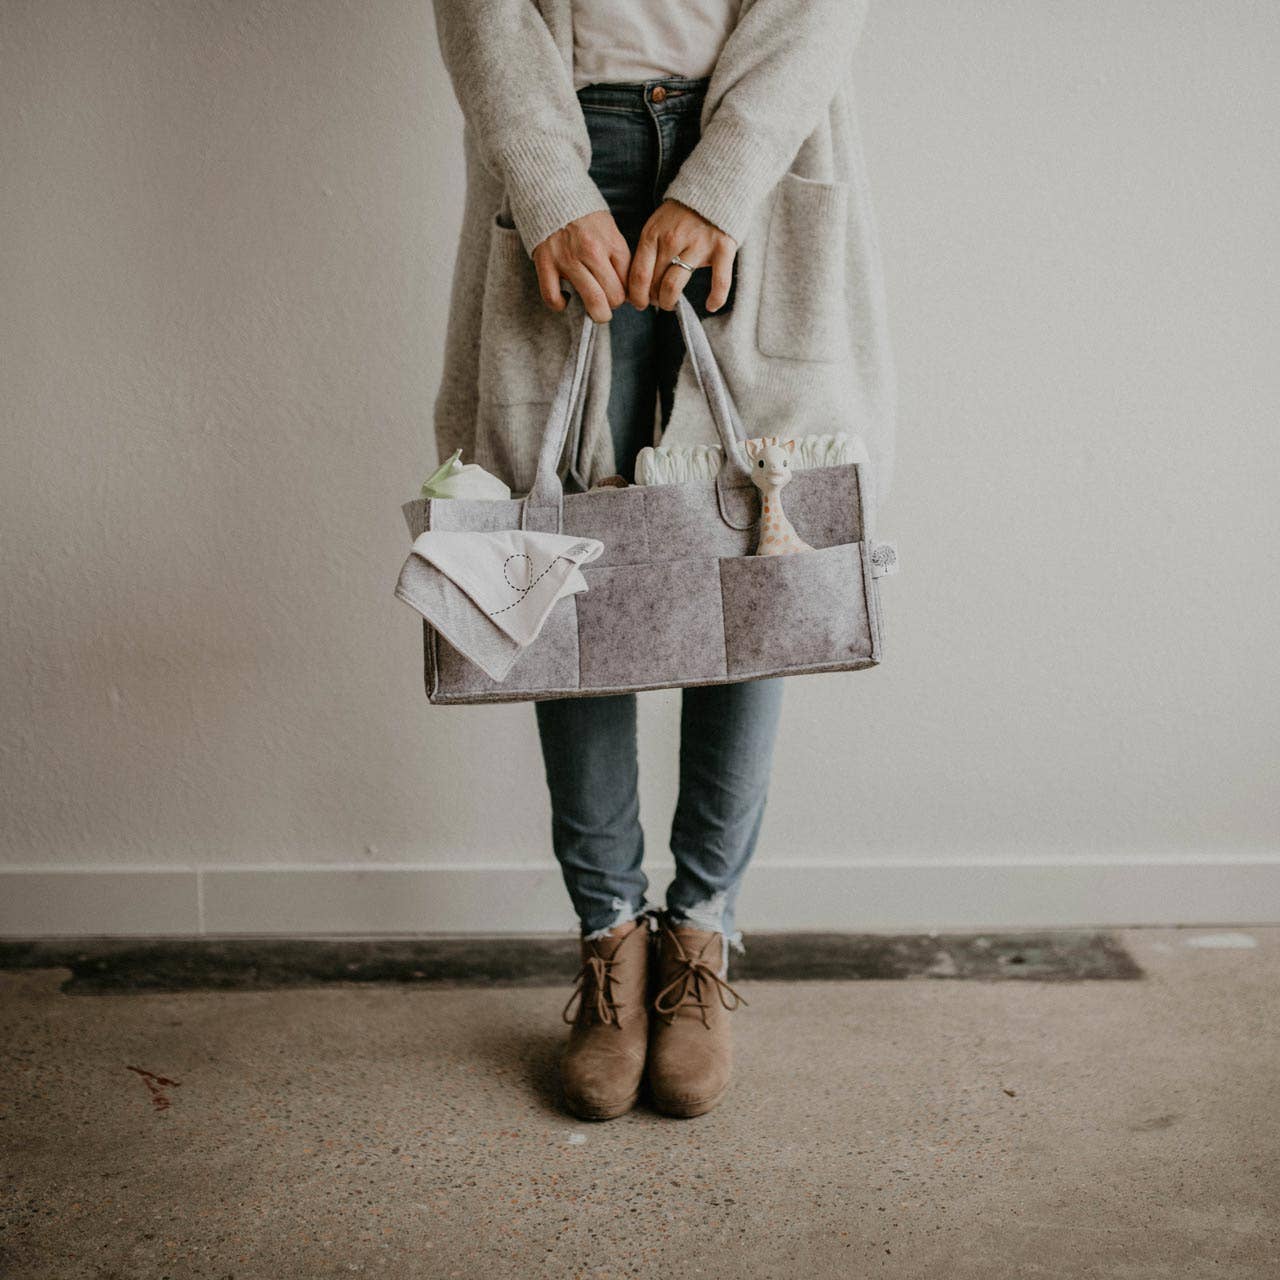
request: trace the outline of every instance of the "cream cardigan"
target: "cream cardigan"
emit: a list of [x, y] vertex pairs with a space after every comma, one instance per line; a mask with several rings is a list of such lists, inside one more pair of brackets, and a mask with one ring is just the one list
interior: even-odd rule
[[[881, 501], [892, 477], [895, 398], [878, 244], [852, 95], [850, 64], [868, 0], [744, 0], [741, 15], [716, 64], [703, 112], [701, 138], [667, 192], [739, 241], [734, 307], [704, 326], [750, 434], [859, 433], [867, 444]], [[607, 207], [588, 172], [591, 146], [572, 83], [572, 0], [434, 0], [440, 46], [465, 118], [466, 203], [450, 302], [444, 376], [435, 407], [436, 440], [442, 456], [458, 448], [521, 493], [529, 488], [547, 412], [581, 307], [576, 303], [557, 316], [540, 301], [530, 253], [545, 237], [575, 218]], [[596, 342], [591, 389], [580, 436], [567, 444], [560, 471], [585, 486], [616, 470], [606, 416], [610, 344]], [[686, 359], [663, 444], [716, 443], [715, 433]]]

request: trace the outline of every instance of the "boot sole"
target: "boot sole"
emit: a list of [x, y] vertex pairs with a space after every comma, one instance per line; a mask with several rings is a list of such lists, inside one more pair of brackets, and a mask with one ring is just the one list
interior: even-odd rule
[[667, 1101], [653, 1095], [652, 1102], [656, 1109], [666, 1115], [676, 1118], [692, 1118], [706, 1113], [715, 1108], [723, 1098], [728, 1089], [727, 1085], [716, 1094], [706, 1099]]
[[598, 1121], [609, 1120], [625, 1114], [633, 1108], [639, 1097], [639, 1089], [630, 1098], [622, 1102], [605, 1107], [581, 1105], [565, 1097], [566, 1108], [576, 1117], [583, 1120]]

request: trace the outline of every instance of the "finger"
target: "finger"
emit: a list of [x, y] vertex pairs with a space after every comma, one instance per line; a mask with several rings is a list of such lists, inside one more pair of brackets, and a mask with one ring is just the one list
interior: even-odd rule
[[534, 257], [540, 294], [547, 307], [556, 312], [563, 311], [567, 304], [561, 288], [561, 276], [550, 254], [541, 254]]
[[565, 274], [581, 298], [589, 317], [598, 323], [607, 323], [611, 318], [612, 312], [604, 292], [592, 273], [581, 263], [576, 261], [564, 267]]
[[671, 262], [662, 276], [658, 290], [657, 305], [664, 310], [673, 310], [679, 297], [683, 292], [692, 274], [688, 267], [698, 268], [703, 264], [690, 257], [675, 254], [671, 256], [681, 256], [682, 260], [687, 263], [688, 268]]
[[583, 257], [583, 264], [597, 281], [611, 309], [621, 306], [626, 299], [626, 289], [611, 260], [604, 251], [593, 251]]
[[646, 310], [650, 305], [650, 297], [654, 267], [656, 260], [656, 242], [653, 237], [642, 234], [641, 238], [632, 259], [629, 274], [628, 291], [630, 300], [633, 306], [640, 310]]
[[625, 299], [628, 287], [628, 281], [631, 259], [631, 251], [624, 240], [619, 239], [618, 243], [610, 247], [609, 259], [619, 280], [623, 287]]
[[627, 293], [624, 281], [626, 276], [620, 278], [611, 261], [606, 261], [594, 273], [603, 291], [610, 309], [614, 310], [623, 305], [627, 298]]
[[707, 309], [712, 312], [719, 310], [727, 300], [732, 281], [732, 268], [736, 249], [722, 241], [714, 248], [711, 262], [712, 282], [707, 302]]
[[[672, 259], [680, 254], [678, 242], [665, 233], [658, 241], [654, 275], [650, 288], [651, 305], [661, 306], [661, 289], [667, 282], [668, 274], [674, 272], [672, 285], [677, 294], [682, 291], [690, 273], [686, 269], [673, 266]], [[693, 259], [686, 257], [684, 260], [692, 263]], [[676, 277], [685, 277], [677, 281]]]

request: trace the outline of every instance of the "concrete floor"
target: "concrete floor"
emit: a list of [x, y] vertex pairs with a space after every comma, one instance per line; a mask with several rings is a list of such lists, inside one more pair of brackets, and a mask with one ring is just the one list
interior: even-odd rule
[[[610, 1124], [578, 1123], [558, 1107], [555, 1061], [564, 1030], [557, 1017], [570, 988], [464, 989], [352, 986], [259, 992], [76, 996], [59, 992], [65, 969], [0, 974], [0, 1138], [4, 1185], [0, 1272], [7, 1280], [391, 1277], [875, 1277], [953, 1280], [1059, 1278], [1272, 1280], [1280, 1275], [1280, 929], [1119, 931], [1146, 976], [1130, 982], [901, 981], [741, 983], [750, 1007], [736, 1013], [736, 1084], [721, 1108], [694, 1121], [670, 1121], [642, 1108]], [[1257, 946], [1191, 946], [1206, 933], [1252, 938]]]

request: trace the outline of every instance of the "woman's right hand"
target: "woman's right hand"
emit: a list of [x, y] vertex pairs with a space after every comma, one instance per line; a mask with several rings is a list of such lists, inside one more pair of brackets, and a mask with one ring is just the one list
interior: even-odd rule
[[564, 311], [566, 299], [561, 290], [561, 278], [566, 279], [582, 298], [587, 312], [594, 321], [604, 324], [611, 319], [612, 311], [624, 303], [631, 256], [630, 251], [611, 214], [601, 209], [571, 222], [538, 244], [532, 253], [541, 295], [547, 307], [556, 312]]

